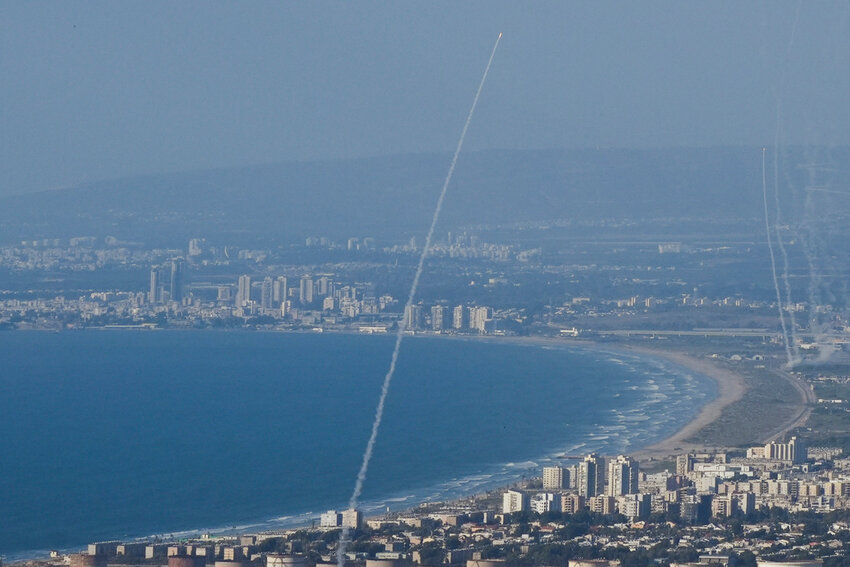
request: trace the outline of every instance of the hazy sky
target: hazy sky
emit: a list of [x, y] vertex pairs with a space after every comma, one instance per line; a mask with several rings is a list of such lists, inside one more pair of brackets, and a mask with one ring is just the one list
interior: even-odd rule
[[505, 32], [465, 148], [643, 147], [772, 144], [776, 129], [776, 96], [781, 92], [785, 142], [850, 144], [850, 5], [845, 2], [517, 2], [513, 1], [367, 2], [25, 2], [0, 0], [0, 194], [19, 193], [132, 174], [308, 159], [452, 150], [497, 33]]

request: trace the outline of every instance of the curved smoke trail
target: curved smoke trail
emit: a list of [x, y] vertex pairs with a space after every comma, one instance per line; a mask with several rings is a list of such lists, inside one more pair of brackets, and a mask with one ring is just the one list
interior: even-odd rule
[[778, 281], [775, 256], [771, 235], [769, 216], [766, 177], [766, 166], [765, 159], [766, 149], [763, 147], [762, 158], [762, 182], [765, 224], [767, 241], [771, 263], [772, 274], [777, 301], [779, 317], [781, 325], [787, 358], [789, 363], [792, 359], [792, 355], [790, 345], [783, 309], [782, 298]]
[[[776, 106], [776, 126], [774, 140], [774, 159], [773, 168], [774, 178], [773, 182], [775, 210], [774, 228], [777, 241], [783, 260], [783, 279], [785, 294], [785, 305], [788, 309], [789, 323], [786, 330], [782, 311], [783, 307], [779, 300], [780, 317], [785, 335], [787, 362], [789, 367], [799, 360], [799, 353], [797, 349], [796, 326], [796, 319], [792, 307], [792, 297], [789, 277], [789, 261], [780, 230], [781, 212], [779, 192], [779, 174], [780, 146], [782, 142], [783, 120], [782, 100], [785, 87], [786, 73], [794, 43], [799, 20], [802, 1], [799, 1], [795, 12], [795, 16], [786, 50], [778, 87]], [[774, 266], [774, 280], [778, 290], [778, 283], [776, 279], [776, 271]], [[771, 253], [773, 262], [773, 253], [771, 244]]]
[[[463, 128], [438, 200], [421, 254], [407, 300], [405, 304], [404, 313], [408, 313], [413, 303], [423, 269], [425, 259], [429, 251], [433, 235], [448, 187], [451, 181], [464, 140], [502, 35], [500, 33], [493, 47]], [[350, 510], [357, 507], [383, 416], [385, 403], [396, 367], [401, 345], [407, 326], [407, 318], [403, 316], [398, 328], [389, 368], [383, 382], [370, 435], [349, 503]], [[345, 554], [349, 540], [349, 530], [344, 526], [337, 551], [337, 565], [343, 567], [345, 560]]]
[[[774, 227], [775, 235], [783, 261], [783, 279], [785, 295], [785, 308], [787, 308], [789, 320], [786, 341], [786, 347], [788, 358], [787, 365], [791, 366], [799, 359], [796, 336], [796, 320], [792, 306], [792, 298], [789, 273], [789, 258], [781, 234], [780, 227], [781, 213], [779, 191], [779, 150], [781, 125], [781, 101], [777, 101], [777, 128], [774, 147], [774, 192], [775, 212]], [[784, 309], [780, 301], [780, 310]]]

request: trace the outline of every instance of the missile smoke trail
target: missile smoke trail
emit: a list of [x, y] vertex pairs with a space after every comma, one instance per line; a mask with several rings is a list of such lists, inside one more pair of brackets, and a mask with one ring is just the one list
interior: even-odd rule
[[[783, 279], [785, 294], [785, 307], [789, 308], [792, 303], [791, 287], [789, 277], [789, 261], [787, 251], [784, 245], [780, 229], [781, 211], [779, 193], [779, 150], [781, 125], [781, 100], [777, 104], [777, 128], [774, 147], [774, 195], [775, 209], [774, 230], [780, 252], [783, 259]], [[796, 330], [796, 319], [792, 308], [788, 310], [789, 323], [787, 328], [786, 345], [788, 357], [787, 363], [790, 368], [799, 358], [797, 349]], [[782, 307], [781, 301], [779, 305], [781, 311]]]
[[[808, 330], [814, 342], [818, 347], [818, 362], [827, 361], [835, 351], [835, 345], [828, 340], [828, 334], [829, 324], [821, 318], [821, 308], [824, 304], [822, 290], [829, 292], [829, 288], [824, 288], [825, 280], [820, 271], [818, 259], [822, 254], [825, 243], [818, 236], [819, 216], [816, 209], [816, 200], [811, 190], [824, 190], [832, 193], [832, 183], [830, 178], [823, 179], [825, 172], [819, 172], [815, 167], [806, 166], [807, 180], [804, 189], [802, 224], [800, 239], [809, 269], [808, 301]], [[807, 150], [806, 155], [807, 163], [813, 163], [819, 158], [814, 150]]]
[[[493, 47], [464, 125], [439, 197], [435, 209], [405, 306], [401, 323], [399, 324], [389, 367], [383, 382], [369, 439], [364, 452], [362, 463], [357, 476], [354, 489], [349, 502], [349, 509], [355, 509], [360, 497], [383, 416], [385, 403], [396, 367], [401, 345], [407, 326], [407, 314], [412, 306], [422, 272], [425, 260], [430, 248], [433, 235], [451, 179], [478, 101], [502, 36], [501, 32]], [[345, 553], [349, 540], [349, 528], [343, 527], [337, 551], [337, 565], [343, 567], [345, 562]]]
[[[809, 300], [807, 312], [809, 333], [813, 335], [815, 344], [821, 345], [822, 326], [816, 308], [822, 304], [820, 291], [821, 279], [816, 266], [815, 233], [814, 226], [812, 222], [814, 205], [812, 193], [807, 189], [814, 185], [817, 177], [813, 169], [807, 169], [807, 183], [803, 205], [802, 228], [799, 232], [800, 239], [809, 270], [809, 281], [808, 290]], [[823, 349], [819, 347], [819, 353], [824, 353]]]
[[[789, 261], [780, 230], [781, 211], [779, 193], [779, 175], [780, 145], [782, 141], [783, 117], [782, 102], [786, 79], [786, 73], [794, 43], [799, 20], [802, 1], [798, 1], [795, 16], [786, 50], [779, 82], [776, 103], [776, 125], [774, 142], [773, 185], [774, 191], [775, 213], [774, 228], [778, 245], [783, 259], [783, 278], [786, 300], [786, 307], [790, 307], [792, 303], [791, 288], [789, 278]], [[793, 309], [788, 310], [789, 324], [786, 329], [782, 312], [781, 299], [779, 303], [780, 315], [786, 344], [787, 364], [790, 368], [799, 358], [796, 336], [796, 321]], [[769, 239], [772, 261], [774, 265], [773, 272], [779, 298], [779, 293], [772, 247]], [[766, 224], [769, 218], [766, 216]]]
[[772, 274], [776, 295], [779, 315], [787, 357], [789, 364], [792, 359], [792, 355], [790, 347], [788, 334], [783, 310], [782, 299], [778, 280], [774, 250], [772, 242], [769, 218], [766, 176], [766, 148], [763, 148], [762, 157], [762, 183], [765, 223], [767, 242], [770, 255]]

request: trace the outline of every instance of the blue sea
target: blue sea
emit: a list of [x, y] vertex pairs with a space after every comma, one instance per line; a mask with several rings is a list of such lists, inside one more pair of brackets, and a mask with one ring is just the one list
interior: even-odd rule
[[[51, 549], [73, 549], [92, 541], [220, 530], [260, 530], [306, 522], [328, 509], [346, 507], [367, 439], [394, 337], [249, 332], [77, 331], [56, 333], [7, 332], [0, 335], [0, 554], [10, 559], [40, 555]], [[492, 488], [532, 475], [561, 455], [600, 451], [610, 454], [636, 449], [670, 435], [717, 394], [714, 382], [661, 359], [612, 351], [496, 342], [413, 337], [405, 339], [362, 497], [363, 509], [402, 508]]]

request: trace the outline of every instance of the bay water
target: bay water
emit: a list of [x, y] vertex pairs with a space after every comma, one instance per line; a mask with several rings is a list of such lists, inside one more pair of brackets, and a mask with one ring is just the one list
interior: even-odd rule
[[[326, 510], [346, 507], [374, 415], [394, 337], [260, 332], [168, 331], [76, 331], [58, 333], [4, 332], [0, 336], [0, 553], [8, 559], [36, 556], [50, 549], [72, 549], [94, 541], [209, 531], [254, 531], [307, 522]], [[366, 513], [389, 506], [396, 509], [493, 488], [535, 474], [563, 454], [627, 452], [671, 435], [716, 395], [716, 386], [708, 379], [659, 358], [600, 349], [413, 337], [405, 340], [362, 498]]]

